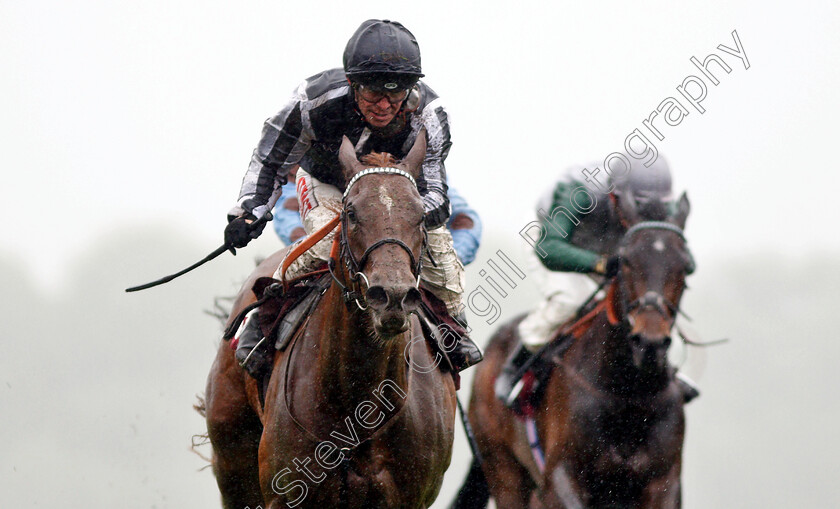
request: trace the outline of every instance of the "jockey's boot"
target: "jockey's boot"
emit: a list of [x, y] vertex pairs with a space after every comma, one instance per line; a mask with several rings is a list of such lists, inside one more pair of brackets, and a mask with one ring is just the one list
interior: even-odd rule
[[512, 352], [511, 352], [497, 377], [494, 386], [496, 397], [502, 401], [508, 408], [512, 406], [522, 388], [519, 382], [521, 378], [525, 364], [535, 355], [527, 349], [523, 343], [519, 342]]
[[683, 394], [683, 402], [688, 403], [696, 398], [700, 395], [699, 389], [695, 382], [682, 372], [677, 372], [675, 379]]
[[[459, 335], [459, 339], [454, 348], [446, 353], [455, 370], [459, 372], [476, 364], [483, 359], [483, 354], [477, 345], [472, 341], [468, 335]], [[467, 330], [466, 314], [462, 312], [453, 318]]]
[[260, 380], [270, 367], [270, 360], [268, 356], [267, 342], [260, 328], [258, 310], [254, 310], [247, 315], [237, 334], [238, 342], [235, 353], [235, 357], [241, 367], [247, 371], [253, 378]]

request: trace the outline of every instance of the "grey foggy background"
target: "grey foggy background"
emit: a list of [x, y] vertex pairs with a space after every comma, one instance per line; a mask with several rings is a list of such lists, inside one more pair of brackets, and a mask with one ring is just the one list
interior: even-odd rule
[[[837, 386], [836, 288], [840, 282], [835, 163], [840, 7], [828, 1], [808, 5], [716, 2], [687, 6], [658, 2], [645, 5], [548, 3], [325, 3], [318, 7], [270, 2], [73, 2], [0, 0], [0, 151], [3, 233], [0, 237], [0, 506], [147, 507], [219, 507], [215, 482], [204, 461], [190, 451], [191, 435], [203, 432], [203, 420], [190, 408], [203, 389], [220, 333], [219, 323], [205, 314], [216, 296], [232, 295], [257, 258], [280, 247], [270, 230], [235, 258], [228, 255], [163, 287], [127, 296], [122, 289], [177, 271], [216, 248], [264, 119], [279, 109], [301, 78], [339, 64], [345, 41], [362, 20], [373, 17], [400, 20], [418, 36], [428, 83], [445, 99], [452, 116], [454, 145], [447, 166], [452, 180], [485, 220], [484, 245], [467, 275], [470, 290], [483, 282], [476, 272], [501, 248], [524, 268], [526, 246], [517, 233], [531, 219], [535, 199], [566, 165], [600, 159], [614, 151], [687, 76], [700, 74], [688, 59], [717, 52], [733, 69], [708, 91], [703, 115], [692, 110], [679, 126], [662, 128], [665, 140], [655, 144], [674, 169], [676, 189], [688, 191], [693, 206], [686, 233], [699, 264], [683, 303], [702, 339], [732, 338], [726, 346], [672, 352], [702, 387], [703, 396], [689, 406], [684, 462], [684, 508], [838, 507]], [[492, 326], [472, 315], [476, 341], [482, 344], [497, 325], [537, 302], [535, 282], [528, 278], [500, 304], [504, 316]], [[452, 464], [436, 507], [445, 507], [464, 475], [470, 458], [459, 427]], [[719, 43], [734, 48], [731, 31], [737, 30], [751, 68], [715, 49]], [[459, 396], [469, 395], [469, 375]]]

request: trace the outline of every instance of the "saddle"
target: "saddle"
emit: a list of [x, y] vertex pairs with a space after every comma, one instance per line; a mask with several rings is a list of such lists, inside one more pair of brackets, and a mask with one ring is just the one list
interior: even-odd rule
[[534, 355], [535, 359], [528, 369], [521, 375], [522, 389], [511, 407], [514, 413], [521, 418], [533, 418], [545, 393], [547, 383], [558, 362], [562, 360], [565, 353], [573, 343], [575, 339], [581, 337], [591, 325], [592, 320], [605, 305], [606, 298], [596, 299], [594, 293], [577, 311], [573, 316], [561, 324], [550, 336], [546, 344]]
[[448, 354], [451, 349], [455, 347], [462, 337], [467, 336], [468, 332], [464, 326], [456, 320], [448, 313], [445, 303], [438, 298], [421, 283], [420, 287], [422, 303], [417, 313], [423, 331], [423, 335], [429, 343], [434, 353], [439, 354], [444, 361], [439, 364], [439, 368], [444, 372], [449, 372], [453, 379], [456, 391], [460, 389], [460, 376], [458, 370], [454, 368]]
[[[276, 350], [284, 351], [291, 339], [310, 315], [332, 282], [328, 268], [324, 267], [289, 281], [285, 285], [270, 276], [257, 279], [252, 288], [253, 293], [258, 297], [257, 301], [242, 310], [225, 333], [224, 339], [232, 338], [247, 313], [254, 309], [259, 308], [261, 334], [268, 339], [266, 345], [274, 344], [272, 348], [266, 346], [266, 357], [270, 363]], [[465, 327], [450, 316], [444, 303], [421, 284], [420, 289], [422, 301], [417, 313], [424, 335], [434, 352], [441, 355], [443, 361], [438, 365], [442, 371], [450, 373], [455, 383], [456, 391], [460, 386], [460, 377], [457, 370], [452, 367], [447, 353], [460, 338], [468, 335]], [[270, 376], [271, 370], [261, 377], [264, 383]], [[231, 343], [231, 349], [236, 349], [237, 345], [234, 339]]]
[[[268, 338], [273, 337], [276, 331], [282, 326], [284, 331], [291, 330], [292, 334], [302, 320], [315, 305], [330, 283], [329, 273], [326, 268], [319, 269], [295, 279], [287, 281], [285, 285], [275, 279], [268, 277], [260, 277], [251, 288], [258, 300], [242, 309], [226, 329], [222, 337], [225, 340], [232, 340], [247, 314], [256, 308], [260, 308], [260, 328], [264, 337]], [[286, 344], [275, 344], [276, 348], [282, 351]], [[237, 345], [235, 339], [230, 345], [232, 349], [236, 349]], [[305, 299], [309, 305], [298, 307]], [[298, 311], [284, 320], [292, 310]], [[310, 292], [314, 288], [320, 288], [320, 292]]]
[[[284, 350], [297, 330], [310, 315], [332, 282], [329, 265], [325, 264], [314, 271], [284, 282], [268, 277], [258, 278], [251, 289], [258, 300], [245, 308], [233, 321], [223, 335], [224, 340], [232, 338], [248, 312], [259, 307], [259, 325], [264, 338], [268, 338], [266, 345], [273, 343], [274, 347], [266, 349], [265, 356], [270, 366], [275, 350]], [[446, 364], [440, 362], [440, 369], [451, 372], [457, 389], [460, 385], [460, 378], [449, 359], [446, 347], [447, 339], [457, 340], [468, 335], [465, 327], [449, 316], [445, 304], [421, 284], [420, 289], [422, 303], [417, 313], [426, 337], [435, 353], [440, 353]], [[279, 270], [283, 277], [292, 262], [341, 223], [339, 214], [321, 228], [296, 244], [286, 256]], [[337, 260], [340, 246], [339, 236], [335, 235], [332, 247], [331, 258]], [[272, 370], [266, 369], [260, 385], [265, 386]], [[231, 348], [236, 349], [236, 341], [231, 341]]]
[[282, 284], [275, 279], [267, 277], [260, 278], [254, 283], [253, 292], [258, 296], [263, 295], [263, 302], [260, 307], [260, 324], [263, 335], [267, 338], [274, 338], [274, 349], [283, 351], [298, 328], [311, 313], [331, 283], [330, 274], [324, 269], [306, 275], [290, 282], [284, 289]]

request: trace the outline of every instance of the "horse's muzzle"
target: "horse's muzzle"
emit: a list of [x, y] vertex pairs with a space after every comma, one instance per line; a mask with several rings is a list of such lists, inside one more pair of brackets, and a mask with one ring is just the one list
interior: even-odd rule
[[419, 308], [421, 301], [421, 296], [419, 290], [412, 286], [397, 286], [385, 287], [376, 285], [369, 288], [365, 294], [365, 299], [373, 312], [374, 326], [379, 334], [385, 336], [391, 336], [407, 331], [409, 324], [408, 315]]
[[670, 335], [662, 335], [650, 336], [643, 334], [633, 334], [629, 337], [634, 365], [641, 369], [664, 369], [667, 365], [667, 352], [672, 341]]
[[365, 298], [369, 306], [375, 310], [382, 312], [390, 310], [399, 310], [409, 314], [414, 311], [419, 307], [421, 300], [421, 296], [419, 290], [412, 286], [393, 286], [388, 288], [381, 286], [371, 286], [365, 294]]

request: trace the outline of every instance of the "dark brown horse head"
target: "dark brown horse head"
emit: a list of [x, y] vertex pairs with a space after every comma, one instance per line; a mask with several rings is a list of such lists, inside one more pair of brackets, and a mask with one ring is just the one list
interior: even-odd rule
[[369, 309], [376, 334], [384, 340], [406, 331], [409, 326], [408, 315], [419, 306], [421, 297], [418, 287], [421, 256], [425, 247], [424, 207], [416, 185], [426, 150], [425, 131], [420, 131], [413, 147], [404, 160], [395, 163], [389, 154], [370, 154], [359, 160], [349, 139], [344, 137], [339, 154], [339, 159], [347, 184], [343, 205], [342, 224], [342, 256], [348, 270], [348, 276], [361, 294], [364, 302], [357, 302], [360, 308]]
[[621, 302], [626, 322], [630, 329], [628, 334], [633, 364], [643, 371], [663, 373], [667, 366], [667, 350], [671, 343], [671, 334], [681, 297], [685, 287], [685, 278], [693, 269], [693, 260], [687, 247], [683, 231], [690, 208], [688, 197], [683, 193], [673, 214], [664, 213], [661, 220], [642, 220], [631, 195], [619, 200], [619, 212], [623, 221], [628, 227], [619, 249], [622, 265], [617, 281], [618, 287], [617, 295]]

